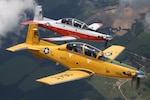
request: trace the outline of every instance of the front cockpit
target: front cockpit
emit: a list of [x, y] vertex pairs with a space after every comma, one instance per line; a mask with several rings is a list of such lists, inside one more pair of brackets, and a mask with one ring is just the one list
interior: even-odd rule
[[76, 19], [72, 18], [65, 18], [58, 20], [62, 23], [65, 24], [79, 28], [83, 29], [87, 29], [88, 27], [89, 26], [85, 23]]
[[88, 44], [77, 42], [70, 42], [72, 43], [68, 43], [66, 47], [67, 50], [77, 53], [87, 56], [94, 58], [99, 58], [99, 56], [102, 56], [102, 51]]

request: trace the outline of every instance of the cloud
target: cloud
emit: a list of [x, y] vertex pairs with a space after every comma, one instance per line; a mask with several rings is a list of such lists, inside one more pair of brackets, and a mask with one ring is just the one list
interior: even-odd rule
[[0, 0], [0, 36], [7, 36], [8, 31], [9, 32], [13, 32], [17, 30], [20, 26], [20, 21], [23, 20], [25, 21], [27, 19], [26, 14], [25, 12], [27, 11], [31, 12], [29, 11], [33, 11], [34, 8], [36, 3], [35, 4], [35, 0]]

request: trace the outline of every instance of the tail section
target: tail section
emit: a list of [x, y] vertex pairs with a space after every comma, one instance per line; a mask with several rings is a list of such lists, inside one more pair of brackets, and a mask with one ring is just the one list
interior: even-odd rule
[[27, 32], [26, 42], [24, 43], [28, 44], [33, 45], [38, 45], [39, 43], [39, 38], [38, 29], [36, 24], [29, 24], [28, 33]]
[[43, 6], [40, 5], [36, 6], [35, 11], [35, 12], [33, 20], [36, 21], [42, 21], [43, 20], [42, 7]]
[[42, 6], [41, 5], [37, 5], [35, 9], [34, 16], [33, 20], [31, 20], [20, 23], [25, 25], [30, 24], [45, 24], [46, 21], [52, 21], [50, 22], [57, 21], [49, 18], [43, 17], [42, 8]]
[[19, 44], [6, 49], [9, 51], [13, 51], [12, 52], [28, 49], [30, 46], [34, 45], [38, 45], [39, 44], [39, 40], [38, 29], [36, 24], [29, 24], [28, 33], [27, 32], [26, 42], [24, 43]]
[[42, 7], [43, 6], [37, 5], [39, 6], [36, 6], [33, 20], [32, 20], [27, 21], [20, 23], [25, 25], [30, 24], [39, 24], [39, 21], [43, 21]]

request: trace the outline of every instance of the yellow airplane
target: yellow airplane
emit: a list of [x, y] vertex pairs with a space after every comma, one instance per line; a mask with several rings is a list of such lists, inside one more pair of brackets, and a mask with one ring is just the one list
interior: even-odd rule
[[36, 58], [42, 59], [47, 58], [59, 63], [68, 68], [68, 70], [60, 73], [35, 80], [38, 82], [41, 82], [50, 85], [58, 84], [75, 80], [77, 80], [89, 77], [94, 75], [98, 75], [102, 76], [115, 78], [120, 79], [135, 79], [135, 77], [138, 81], [140, 78], [145, 77], [145, 75], [142, 71], [128, 65], [119, 62], [115, 60], [114, 59], [126, 48], [122, 46], [113, 45], [103, 51], [96, 48], [88, 44], [79, 42], [72, 42], [60, 45], [58, 45], [42, 40], [39, 39], [38, 28], [36, 24], [30, 24], [28, 30], [27, 36], [26, 38], [26, 42], [14, 46], [6, 49], [13, 52], [21, 50], [27, 50], [33, 54]]

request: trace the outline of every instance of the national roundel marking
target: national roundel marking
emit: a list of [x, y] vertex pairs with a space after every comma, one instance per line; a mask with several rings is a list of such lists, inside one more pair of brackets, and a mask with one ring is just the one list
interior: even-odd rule
[[47, 54], [49, 53], [49, 48], [44, 48], [44, 53]]

